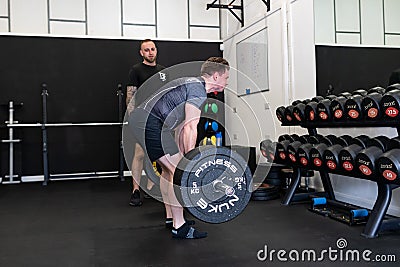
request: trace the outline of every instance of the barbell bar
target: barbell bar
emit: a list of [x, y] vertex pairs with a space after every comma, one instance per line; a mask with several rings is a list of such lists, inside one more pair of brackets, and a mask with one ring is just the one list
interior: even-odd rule
[[10, 128], [17, 128], [15, 127], [23, 128], [28, 127], [26, 128], [33, 127], [71, 127], [92, 126], [119, 126], [126, 125], [129, 123], [127, 122], [105, 122], [101, 123], [97, 122], [90, 122], [86, 123], [24, 123], [18, 124], [20, 123], [7, 124], [6, 126]]

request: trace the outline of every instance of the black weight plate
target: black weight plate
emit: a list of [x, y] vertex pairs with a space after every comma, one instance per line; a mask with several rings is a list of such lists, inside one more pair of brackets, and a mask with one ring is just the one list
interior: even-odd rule
[[[251, 193], [254, 195], [260, 195], [272, 193], [277, 192], [279, 191], [279, 187], [273, 185], [267, 184], [263, 184], [261, 186], [256, 189]], [[268, 186], [266, 187], [265, 185], [266, 185]]]
[[[174, 175], [175, 193], [178, 200], [193, 216], [203, 221], [210, 223], [220, 223], [228, 221], [236, 217], [243, 211], [251, 197], [252, 177], [250, 170], [245, 160], [237, 153], [225, 147], [203, 146], [196, 148], [188, 153], [179, 163]], [[214, 189], [214, 181], [221, 181], [235, 190], [230, 194]]]
[[252, 197], [263, 196], [270, 196], [276, 194], [280, 193], [279, 192], [279, 190], [274, 189], [276, 190], [266, 191], [259, 191], [257, 190], [252, 193]]
[[[180, 178], [182, 175], [189, 160], [192, 160], [195, 155], [197, 155], [199, 149], [206, 149], [211, 146], [201, 146], [203, 147], [198, 147], [190, 151], [183, 156], [185, 157], [181, 159], [177, 166], [175, 170], [173, 180], [174, 178], [174, 184], [180, 186], [181, 182], [180, 183]], [[176, 194], [176, 198], [177, 197], [179, 202], [182, 203], [182, 199], [179, 197], [182, 195], [174, 193]], [[174, 189], [175, 191], [177, 190], [175, 189]]]
[[267, 184], [270, 186], [268, 187], [260, 187], [253, 191], [253, 195], [255, 192], [256, 194], [259, 193], [261, 194], [271, 192], [279, 191], [279, 187], [273, 185]]
[[278, 179], [270, 179], [268, 178], [264, 180], [264, 182], [269, 184], [272, 185], [277, 186], [281, 186], [282, 182], [283, 183], [281, 179], [280, 178]]
[[258, 201], [264, 201], [271, 200], [279, 198], [279, 193], [274, 193], [276, 194], [272, 194], [267, 196], [253, 196], [252, 195], [251, 200]]
[[270, 172], [264, 174], [265, 176], [265, 178], [274, 179], [279, 179], [280, 177], [280, 171], [274, 170], [272, 168], [268, 171]]
[[144, 169], [147, 177], [153, 182], [157, 185], [161, 184], [160, 183], [160, 181], [161, 167], [155, 162], [151, 162], [148, 158], [144, 160]]

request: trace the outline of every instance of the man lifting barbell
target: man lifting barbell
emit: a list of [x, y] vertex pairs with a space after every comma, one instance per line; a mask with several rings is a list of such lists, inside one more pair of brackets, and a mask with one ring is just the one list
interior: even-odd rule
[[229, 63], [221, 57], [211, 57], [201, 65], [201, 77], [189, 77], [176, 79], [163, 87], [155, 94], [136, 108], [129, 117], [129, 127], [151, 160], [159, 163], [162, 169], [162, 179], [160, 179], [160, 188], [166, 208], [167, 218], [172, 218], [173, 222], [172, 237], [190, 239], [207, 237], [207, 233], [196, 230], [185, 221], [182, 206], [178, 201], [173, 188], [173, 179], [177, 165], [185, 154], [195, 148], [197, 135], [197, 125], [200, 119], [201, 108], [207, 97], [207, 93], [216, 92], [222, 92], [227, 84], [229, 76]]

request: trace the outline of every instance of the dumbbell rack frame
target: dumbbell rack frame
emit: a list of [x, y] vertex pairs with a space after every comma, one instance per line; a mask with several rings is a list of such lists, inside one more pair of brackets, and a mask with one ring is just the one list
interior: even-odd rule
[[[400, 218], [393, 218], [385, 220], [386, 213], [390, 204], [392, 197], [392, 191], [400, 186], [397, 184], [389, 183], [378, 180], [371, 180], [377, 183], [378, 192], [377, 197], [366, 224], [361, 235], [367, 238], [376, 238], [381, 231], [394, 230], [400, 229]], [[317, 135], [317, 128], [327, 128], [374, 127], [389, 127], [396, 128], [398, 136], [400, 136], [400, 126], [398, 122], [394, 121], [331, 121], [329, 122], [320, 122], [290, 123], [282, 123], [281, 126], [299, 126], [308, 130], [309, 135]], [[293, 177], [290, 185], [281, 203], [287, 206], [292, 202], [297, 189], [301, 180], [301, 171], [302, 167], [293, 166]], [[323, 187], [327, 198], [340, 204], [336, 199], [328, 171], [321, 169], [319, 171]], [[338, 174], [350, 177], [358, 178], [362, 178], [364, 177], [349, 176], [342, 173], [335, 173], [334, 174]]]

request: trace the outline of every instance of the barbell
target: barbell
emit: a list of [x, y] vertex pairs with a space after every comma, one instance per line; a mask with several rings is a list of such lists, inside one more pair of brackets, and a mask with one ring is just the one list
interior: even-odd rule
[[64, 123], [17, 123], [7, 124], [7, 127], [12, 128], [18, 128], [41, 127], [73, 127], [92, 126], [121, 126], [129, 124], [126, 122], [122, 123], [118, 122], [96, 122], [78, 123], [74, 123], [66, 122]]
[[[239, 215], [247, 205], [251, 197], [253, 186], [252, 174], [245, 160], [236, 152], [227, 148], [209, 145], [197, 147], [187, 153], [179, 162], [174, 173], [173, 181], [175, 194], [180, 204], [185, 208], [195, 217], [202, 221], [210, 223], [222, 223], [231, 220]], [[159, 184], [160, 175], [152, 175], [148, 177], [155, 183]], [[151, 166], [151, 170], [147, 170], [146, 173], [153, 171], [153, 165], [147, 165]]]
[[[253, 188], [253, 184], [251, 172], [245, 160], [236, 152], [224, 147], [218, 147], [211, 145], [197, 147], [189, 152], [182, 158], [178, 164], [173, 178], [175, 194], [180, 204], [184, 207], [195, 217], [202, 221], [210, 223], [222, 223], [231, 220], [239, 215], [247, 205], [250, 200]], [[8, 124], [7, 127], [52, 127], [95, 126], [121, 126], [128, 123], [40, 123], [18, 124]], [[144, 167], [148, 178], [156, 184], [160, 184], [160, 169], [157, 170], [156, 163], [147, 160]]]

